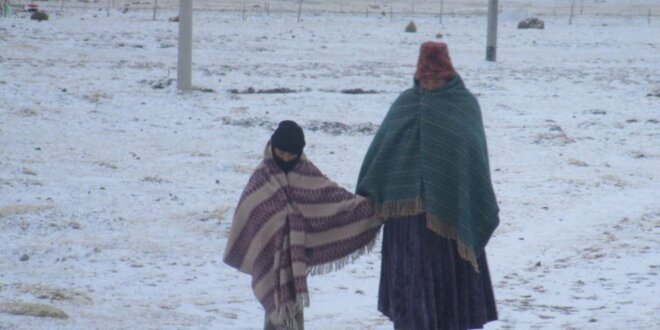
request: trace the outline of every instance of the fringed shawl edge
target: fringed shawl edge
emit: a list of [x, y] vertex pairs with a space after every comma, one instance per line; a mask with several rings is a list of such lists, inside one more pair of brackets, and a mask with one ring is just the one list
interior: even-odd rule
[[418, 215], [425, 214], [427, 228], [439, 236], [456, 241], [460, 257], [470, 263], [476, 272], [480, 272], [477, 260], [477, 254], [474, 249], [461, 240], [457, 232], [456, 226], [443, 219], [438, 215], [427, 212], [422, 198], [407, 200], [399, 200], [386, 202], [373, 205], [377, 216], [385, 221], [394, 218], [408, 217]]

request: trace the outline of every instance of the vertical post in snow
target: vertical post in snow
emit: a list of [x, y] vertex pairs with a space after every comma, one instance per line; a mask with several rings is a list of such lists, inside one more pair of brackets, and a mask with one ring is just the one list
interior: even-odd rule
[[649, 25], [651, 24], [651, 20], [652, 12], [650, 8], [648, 10], [648, 20], [647, 24]]
[[60, 12], [63, 12], [64, 4], [64, 0], [61, 0], [60, 6], [61, 4]]
[[177, 86], [179, 90], [187, 91], [192, 90], [191, 72], [192, 68], [192, 10], [193, 12], [192, 0], [180, 0], [179, 9], [179, 35], [178, 39], [179, 43], [178, 50], [178, 61], [177, 82]]
[[303, 1], [304, 0], [299, 0], [299, 5], [297, 17], [297, 22], [300, 23], [301, 17], [301, 12]]
[[107, 14], [108, 18], [110, 16], [111, 4], [111, 0], [108, 0], [107, 5]]
[[245, 21], [246, 21], [246, 6], [244, 1], [242, 4], [242, 20]]
[[153, 15], [153, 19], [155, 22], [156, 18], [158, 5], [158, 0], [154, 0]]
[[584, 0], [579, 1], [581, 2], [580, 5], [580, 13], [578, 14], [583, 15], [584, 4]]
[[575, 0], [573, 0], [571, 7], [571, 10], [569, 18], [569, 25], [572, 25], [572, 21], [574, 14]]
[[486, 61], [496, 61], [497, 37], [497, 21], [498, 15], [497, 11], [498, 7], [498, 0], [489, 0], [488, 15], [487, 45], [486, 50]]
[[444, 0], [441, 0], [440, 3], [440, 18], [439, 23], [442, 24], [443, 22], [443, 14]]

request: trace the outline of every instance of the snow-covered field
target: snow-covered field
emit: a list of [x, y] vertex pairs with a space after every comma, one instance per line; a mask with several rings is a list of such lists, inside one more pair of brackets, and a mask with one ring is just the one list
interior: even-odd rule
[[[245, 22], [237, 12], [199, 11], [195, 13], [193, 93], [176, 91], [177, 24], [166, 20], [177, 12], [161, 11], [156, 22], [150, 10], [118, 12], [72, 9], [41, 23], [23, 17], [0, 18], [0, 329], [188, 329], [261, 329], [264, 314], [250, 290], [249, 277], [223, 264], [221, 260], [235, 204], [275, 125], [282, 119], [294, 119], [305, 127], [308, 143], [306, 154], [332, 179], [353, 190], [361, 160], [376, 128], [396, 95], [411, 84], [419, 44], [442, 33], [457, 69], [481, 103], [489, 141], [493, 179], [501, 208], [501, 224], [487, 247], [501, 321], [488, 324], [487, 329], [652, 329], [660, 322], [660, 18], [648, 23], [646, 17], [576, 16], [570, 26], [566, 16], [545, 15], [546, 30], [516, 30], [520, 11], [504, 11], [500, 17], [498, 63], [485, 62], [485, 16], [446, 16], [441, 26], [436, 17], [415, 16], [418, 33], [403, 33], [409, 18], [330, 14], [308, 15], [297, 25], [295, 13], [250, 15]], [[336, 273], [310, 278], [311, 306], [305, 312], [307, 329], [391, 329], [391, 323], [376, 310], [380, 248]], [[16, 315], [8, 312], [21, 303], [41, 303], [61, 309], [69, 316], [65, 319]], [[255, 90], [289, 88], [291, 93], [243, 93], [251, 87]], [[343, 89], [375, 90], [374, 94], [346, 94]]]

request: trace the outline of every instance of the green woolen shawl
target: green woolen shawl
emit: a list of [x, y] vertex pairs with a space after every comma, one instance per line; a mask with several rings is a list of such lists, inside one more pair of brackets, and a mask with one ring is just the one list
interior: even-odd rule
[[425, 214], [427, 227], [440, 236], [456, 240], [460, 256], [471, 263], [478, 272], [477, 260], [499, 222], [499, 211], [491, 181], [486, 140], [479, 104], [475, 97], [465, 86], [460, 76], [457, 75], [441, 87], [427, 92], [417, 85], [403, 92], [392, 105], [375, 136], [362, 164], [357, 185], [357, 194], [369, 196], [374, 201], [376, 212], [383, 220]]

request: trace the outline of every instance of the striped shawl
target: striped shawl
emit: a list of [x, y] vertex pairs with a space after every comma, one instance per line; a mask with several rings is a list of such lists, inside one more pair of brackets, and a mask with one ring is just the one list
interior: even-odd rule
[[460, 76], [456, 75], [443, 86], [429, 91], [424, 90], [417, 85], [401, 94], [391, 107], [365, 156], [358, 179], [357, 192], [361, 195], [368, 195], [374, 201], [376, 214], [383, 219], [404, 217], [425, 214], [428, 228], [437, 234], [457, 241], [459, 254], [478, 271], [477, 260], [499, 222], [499, 210], [491, 182], [486, 141], [479, 104], [474, 96], [464, 85]]
[[373, 245], [381, 224], [375, 216], [371, 202], [366, 198], [352, 194], [331, 181], [320, 172], [318, 168], [303, 155], [297, 165], [286, 175], [273, 161], [270, 142], [265, 151], [264, 159], [254, 172], [243, 192], [236, 209], [223, 260], [229, 265], [252, 276], [252, 290], [266, 311], [272, 323], [281, 328], [296, 329], [295, 315], [309, 304], [307, 273], [320, 274], [337, 269], [370, 249]]

